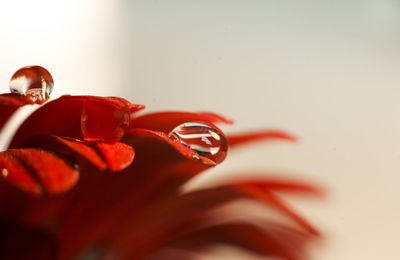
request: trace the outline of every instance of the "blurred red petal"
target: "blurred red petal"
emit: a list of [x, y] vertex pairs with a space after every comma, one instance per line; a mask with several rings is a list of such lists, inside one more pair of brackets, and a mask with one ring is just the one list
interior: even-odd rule
[[248, 185], [236, 185], [236, 189], [244, 194], [248, 196], [265, 202], [268, 204], [273, 206], [280, 211], [288, 216], [293, 220], [312, 234], [320, 237], [320, 233], [317, 228], [316, 228], [304, 218], [301, 216], [287, 204], [272, 192], [268, 190], [263, 190], [259, 188], [252, 185]]
[[171, 242], [172, 246], [179, 247], [188, 250], [198, 250], [209, 246], [213, 246], [219, 244], [227, 244], [245, 249], [265, 256], [278, 257], [295, 260], [304, 259], [301, 248], [310, 237], [295, 230], [270, 223], [262, 227], [243, 222], [235, 222], [233, 223], [225, 223], [201, 228], [182, 235], [177, 241]]
[[277, 140], [284, 140], [293, 142], [297, 140], [297, 138], [287, 133], [281, 131], [269, 130], [265, 130], [263, 131], [259, 131], [240, 134], [227, 136], [228, 141], [230, 148], [232, 148], [240, 145], [245, 144], [252, 142], [262, 141]]
[[57, 254], [57, 245], [51, 235], [41, 230], [8, 222], [4, 222], [0, 221], [0, 259], [5, 260], [21, 260], [25, 259], [34, 260], [51, 260], [58, 259]]
[[181, 124], [188, 122], [193, 122], [202, 121], [212, 123], [221, 123], [232, 124], [232, 121], [221, 116], [216, 114], [210, 113], [200, 113], [178, 112], [174, 112], [162, 112], [152, 113], [140, 116], [134, 119], [133, 124], [130, 128], [142, 128], [155, 131], [160, 131], [169, 134], [173, 129]]
[[[282, 178], [274, 177], [264, 177], [252, 178], [248, 177], [245, 179], [227, 183], [227, 185], [236, 185], [251, 186], [263, 189], [278, 191], [302, 193], [307, 193], [313, 195], [321, 196], [324, 195], [324, 190], [317, 186], [310, 183], [297, 180], [291, 180]], [[246, 176], [252, 175], [265, 176], [272, 175], [269, 173], [258, 173], [252, 174], [246, 171]]]
[[[200, 218], [210, 211], [231, 201], [242, 198], [251, 198], [265, 202], [273, 206], [279, 211], [288, 216], [312, 235], [320, 236], [319, 231], [298, 214], [296, 213], [269, 191], [259, 191], [257, 187], [237, 184], [230, 186], [229, 185], [206, 189], [192, 192], [175, 197], [167, 197], [160, 201], [153, 200], [153, 205], [149, 206], [148, 212], [145, 212], [133, 222], [129, 224], [125, 224], [123, 232], [118, 234], [113, 242], [117, 248], [124, 248], [125, 251], [129, 251], [129, 244], [133, 241], [144, 245], [150, 246], [154, 243], [164, 243], [169, 234], [173, 234], [180, 232], [188, 231], [194, 228], [193, 222], [197, 223], [195, 219]], [[159, 216], [164, 216], [160, 220]], [[151, 251], [151, 248], [146, 249]]]

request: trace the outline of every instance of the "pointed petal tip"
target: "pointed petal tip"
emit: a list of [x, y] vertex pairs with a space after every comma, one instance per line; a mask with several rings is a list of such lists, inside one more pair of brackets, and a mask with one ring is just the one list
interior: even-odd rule
[[[318, 196], [318, 197], [322, 197], [326, 195], [326, 189], [318, 185], [313, 184], [306, 181], [295, 180], [291, 180], [286, 178], [278, 177], [257, 177], [253, 178], [251, 177], [247, 177], [241, 180], [237, 180], [231, 183], [231, 185], [246, 186], [252, 186], [264, 190], [271, 190], [283, 192], [287, 192]], [[246, 175], [262, 176], [271, 175], [270, 173], [246, 173]]]
[[135, 154], [134, 148], [121, 142], [117, 142], [112, 144], [102, 143], [97, 144], [97, 148], [107, 163], [110, 170], [114, 172], [123, 170], [127, 167], [133, 162]]
[[234, 121], [231, 119], [225, 117], [221, 115], [211, 112], [201, 112], [200, 114], [204, 115], [205, 116], [209, 116], [207, 117], [213, 118], [215, 123], [221, 123], [230, 124], [234, 124]]
[[166, 111], [162, 112], [156, 112], [143, 115], [139, 116], [135, 118], [131, 118], [132, 123], [130, 127], [131, 129], [136, 128], [140, 128], [147, 129], [155, 131], [161, 131], [168, 134], [175, 128], [183, 123], [192, 122], [222, 123], [231, 124], [233, 123], [233, 121], [221, 116], [214, 113], [204, 112], [206, 113], [198, 113], [175, 111]]
[[246, 195], [264, 202], [274, 207], [289, 217], [298, 224], [311, 234], [317, 237], [321, 237], [320, 231], [304, 218], [293, 209], [291, 207], [272, 191], [266, 190], [250, 185], [238, 185], [234, 188], [238, 191]]
[[132, 104], [129, 109], [130, 111], [130, 113], [134, 113], [138, 111], [142, 110], [146, 108], [146, 106], [141, 104]]
[[298, 142], [299, 138], [298, 137], [283, 131], [277, 130], [261, 130], [259, 131], [255, 131], [239, 134], [228, 135], [227, 137], [230, 147], [238, 146], [241, 145], [249, 143], [261, 141], [280, 140], [292, 142]]

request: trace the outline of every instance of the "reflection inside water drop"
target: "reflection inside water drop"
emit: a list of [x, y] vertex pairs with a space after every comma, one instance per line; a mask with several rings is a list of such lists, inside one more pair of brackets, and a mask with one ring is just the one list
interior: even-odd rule
[[225, 159], [227, 151], [228, 146], [227, 141], [224, 135], [220, 130], [203, 123], [193, 122], [187, 122], [176, 127], [169, 135], [170, 138], [179, 142], [195, 151], [197, 155], [201, 156], [206, 157], [217, 163], [221, 162]]
[[41, 103], [48, 99], [53, 89], [54, 83], [53, 79], [50, 73], [44, 68], [40, 66], [27, 66], [22, 68], [15, 72], [10, 81], [10, 91], [13, 93], [17, 93], [29, 97], [32, 101], [37, 103]]

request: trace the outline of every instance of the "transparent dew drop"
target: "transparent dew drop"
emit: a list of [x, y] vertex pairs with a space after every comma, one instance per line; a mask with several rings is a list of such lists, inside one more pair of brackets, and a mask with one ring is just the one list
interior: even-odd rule
[[170, 132], [168, 136], [173, 140], [179, 141], [180, 143], [196, 152], [193, 158], [198, 159], [205, 157], [209, 159], [218, 164], [222, 162], [225, 158], [227, 153], [228, 145], [227, 141], [222, 131], [216, 128], [210, 126], [203, 123], [193, 122], [188, 122], [178, 126]]
[[15, 72], [10, 81], [10, 91], [13, 93], [17, 93], [28, 97], [35, 103], [42, 103], [48, 99], [53, 89], [54, 83], [53, 79], [50, 73], [44, 68], [40, 66], [27, 66], [22, 68]]

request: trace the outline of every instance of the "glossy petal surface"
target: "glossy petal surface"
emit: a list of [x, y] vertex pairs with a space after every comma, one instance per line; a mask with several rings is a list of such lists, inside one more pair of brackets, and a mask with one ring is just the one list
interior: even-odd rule
[[74, 169], [69, 165], [61, 159], [52, 154], [42, 150], [30, 149], [12, 149], [7, 151], [9, 153], [18, 159], [19, 161], [33, 172], [46, 190], [52, 193], [57, 193], [65, 191], [72, 187], [77, 181], [79, 177], [78, 171]]
[[0, 166], [2, 173], [2, 181], [7, 181], [16, 186], [27, 192], [32, 194], [37, 195], [41, 193], [41, 187], [33, 177], [32, 178], [26, 168], [22, 166], [21, 162], [14, 156], [7, 152], [2, 152], [0, 155]]
[[[33, 113], [21, 126], [14, 137], [10, 147], [18, 147], [26, 140], [35, 135], [42, 134], [48, 134], [78, 139], [97, 140], [111, 142], [118, 141], [123, 135], [129, 124], [131, 111], [135, 111], [136, 106], [116, 98], [103, 98], [91, 96], [64, 96], [46, 104]], [[142, 108], [139, 105], [137, 109]]]
[[97, 144], [97, 147], [103, 156], [107, 163], [111, 171], [119, 171], [124, 169], [129, 166], [132, 162], [134, 158], [135, 153], [132, 147], [127, 145], [126, 144], [117, 142], [117, 143], [112, 144], [102, 143]]
[[156, 131], [160, 131], [165, 133], [169, 133], [176, 127], [186, 122], [200, 122], [219, 123], [232, 124], [232, 121], [221, 116], [216, 114], [210, 113], [200, 113], [178, 112], [169, 112], [160, 112], [148, 114], [135, 118], [134, 122], [130, 128], [142, 128]]

